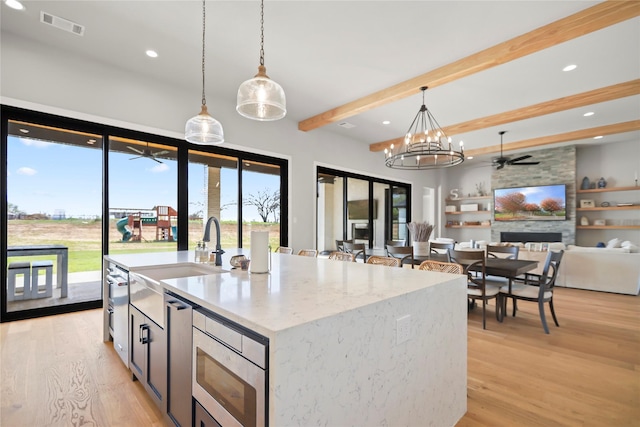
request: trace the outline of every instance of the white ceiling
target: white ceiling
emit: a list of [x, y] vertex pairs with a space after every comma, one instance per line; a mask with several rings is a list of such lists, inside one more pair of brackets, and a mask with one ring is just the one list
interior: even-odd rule
[[[287, 97], [287, 119], [297, 122], [425, 73], [600, 3], [589, 1], [265, 1], [265, 63], [269, 76], [283, 86]], [[27, 10], [15, 11], [2, 4], [1, 30], [78, 55], [82, 55], [183, 88], [199, 101], [201, 88], [200, 66], [202, 19], [200, 1], [49, 1], [24, 1]], [[640, 78], [640, 16], [527, 56], [427, 90], [425, 103], [443, 127]], [[207, 1], [207, 98], [225, 99], [233, 109], [238, 86], [257, 72], [260, 42], [259, 1]], [[454, 140], [463, 139], [467, 149], [499, 145], [498, 131], [506, 129], [505, 143], [640, 119], [640, 94], [620, 99], [454, 136]], [[324, 127], [362, 142], [362, 150], [369, 150], [369, 144], [403, 136], [422, 103], [418, 89], [414, 95], [343, 120], [356, 126], [346, 130], [334, 122]], [[85, 26], [85, 36], [77, 36], [39, 23], [41, 10]], [[640, 130], [607, 136], [596, 143], [640, 140]], [[155, 49], [160, 56], [153, 60], [144, 55], [145, 49]], [[569, 63], [579, 67], [570, 73], [561, 71]], [[569, 142], [579, 144], [594, 143], [592, 138]], [[588, 110], [596, 113], [589, 118], [582, 117]], [[383, 125], [382, 120], [391, 120], [391, 125]]]

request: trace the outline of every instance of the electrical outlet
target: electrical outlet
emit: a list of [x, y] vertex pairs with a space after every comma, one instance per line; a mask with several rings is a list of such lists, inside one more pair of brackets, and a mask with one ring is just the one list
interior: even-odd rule
[[406, 315], [397, 319], [396, 320], [396, 344], [400, 344], [410, 339], [411, 335], [410, 319], [411, 317], [410, 315]]

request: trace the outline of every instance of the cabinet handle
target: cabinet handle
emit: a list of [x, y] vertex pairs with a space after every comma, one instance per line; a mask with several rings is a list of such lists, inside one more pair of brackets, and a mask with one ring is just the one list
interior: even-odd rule
[[183, 304], [178, 301], [169, 301], [168, 304], [175, 308], [177, 309], [175, 310], [182, 310], [187, 308], [187, 306]]
[[139, 339], [142, 344], [148, 344], [149, 342], [149, 335], [148, 337], [149, 326], [146, 324], [141, 324], [139, 327]]

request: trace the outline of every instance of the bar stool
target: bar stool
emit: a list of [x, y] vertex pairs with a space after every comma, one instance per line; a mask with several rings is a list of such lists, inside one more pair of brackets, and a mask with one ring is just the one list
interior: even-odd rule
[[[52, 280], [53, 262], [49, 260], [43, 261], [34, 261], [32, 264], [32, 270], [31, 275], [32, 275], [31, 298], [39, 298], [52, 297]], [[45, 275], [45, 283], [41, 292], [38, 284], [39, 278], [39, 272], [44, 269]]]
[[[11, 301], [27, 299], [31, 299], [31, 292], [30, 285], [31, 287], [30, 272], [31, 269], [30, 262], [13, 262], [8, 265], [8, 284], [7, 301]], [[16, 275], [23, 275], [23, 284], [22, 293], [16, 293]]]

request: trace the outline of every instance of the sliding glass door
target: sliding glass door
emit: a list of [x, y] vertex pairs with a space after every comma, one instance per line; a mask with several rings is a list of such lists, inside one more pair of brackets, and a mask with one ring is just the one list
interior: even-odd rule
[[6, 313], [46, 311], [55, 307], [101, 300], [102, 220], [102, 136], [63, 128], [22, 121], [9, 120], [6, 153], [6, 189], [7, 207], [6, 230]]
[[[238, 172], [238, 158], [234, 156], [229, 156], [193, 150], [189, 150], [189, 209], [188, 248], [194, 248], [203, 240], [205, 226], [208, 218], [215, 217], [220, 221], [221, 231], [221, 247], [237, 247], [238, 223], [238, 191], [239, 187]], [[211, 225], [209, 248], [214, 250], [216, 238], [214, 225]]]
[[269, 233], [269, 244], [273, 250], [287, 244], [280, 244], [281, 238], [280, 234], [281, 218], [281, 184], [280, 179], [281, 171], [280, 165], [248, 160], [243, 160], [242, 165], [242, 244], [242, 248], [250, 248], [251, 242], [251, 231], [261, 231]]
[[268, 230], [272, 247], [286, 246], [288, 241], [288, 164], [287, 160], [219, 147], [205, 147], [192, 145], [183, 140], [154, 135], [5, 106], [2, 106], [2, 143], [0, 150], [0, 187], [4, 195], [0, 200], [0, 284], [0, 322], [99, 307], [102, 303], [102, 262], [105, 254], [192, 250], [203, 237], [204, 225], [209, 217], [214, 216], [220, 220], [222, 227], [221, 244], [226, 249], [249, 246], [251, 230]]
[[108, 249], [110, 254], [122, 253], [175, 251], [177, 247], [177, 147], [128, 138], [109, 136], [109, 174], [108, 187], [109, 201]]
[[338, 246], [337, 241], [344, 240], [352, 240], [356, 243], [364, 243], [372, 253], [384, 254], [386, 241], [406, 239], [406, 224], [410, 219], [410, 201], [408, 196], [411, 190], [410, 184], [398, 183], [322, 167], [317, 168], [317, 247], [319, 251], [326, 253], [336, 250]]
[[[243, 155], [216, 154], [200, 150], [189, 150], [189, 248], [194, 248], [204, 235], [204, 227], [208, 218], [215, 217], [220, 221], [221, 231], [221, 246], [229, 248], [250, 248], [251, 230], [268, 231], [270, 243], [273, 249], [282, 246], [286, 246], [287, 236], [286, 176], [287, 176], [286, 161], [262, 156], [259, 160]], [[210, 248], [215, 244], [215, 231], [212, 225]]]

